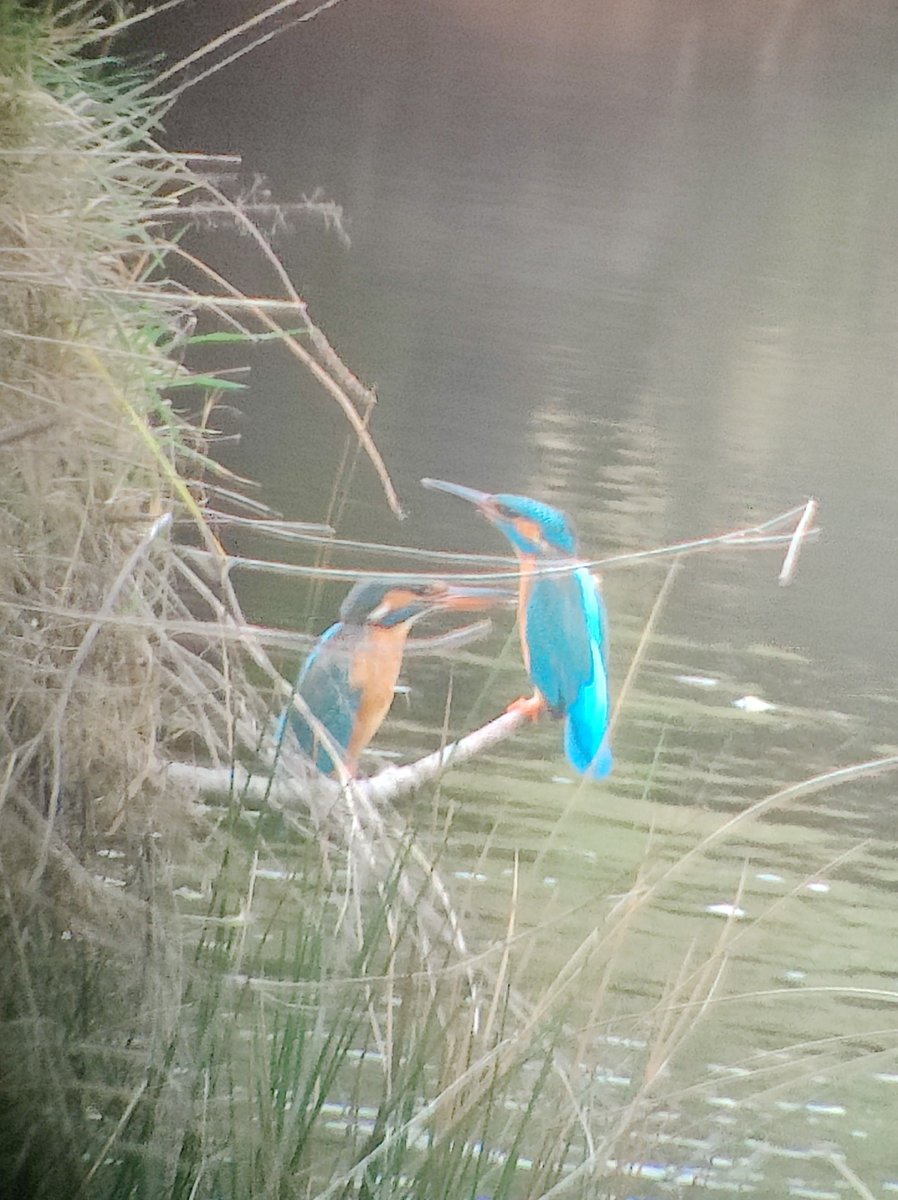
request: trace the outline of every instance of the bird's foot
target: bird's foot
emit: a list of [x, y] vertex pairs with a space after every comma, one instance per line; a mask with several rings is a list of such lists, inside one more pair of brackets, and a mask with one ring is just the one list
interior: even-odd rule
[[521, 713], [525, 719], [536, 722], [547, 707], [544, 699], [538, 692], [528, 697], [520, 697], [507, 706], [506, 713]]

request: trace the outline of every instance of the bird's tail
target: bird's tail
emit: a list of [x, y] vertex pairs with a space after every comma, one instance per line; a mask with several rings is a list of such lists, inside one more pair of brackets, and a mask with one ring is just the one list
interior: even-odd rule
[[592, 680], [582, 688], [566, 714], [564, 735], [565, 753], [572, 766], [579, 772], [595, 779], [602, 779], [610, 775], [613, 765], [608, 729], [609, 701], [605, 672], [596, 664]]

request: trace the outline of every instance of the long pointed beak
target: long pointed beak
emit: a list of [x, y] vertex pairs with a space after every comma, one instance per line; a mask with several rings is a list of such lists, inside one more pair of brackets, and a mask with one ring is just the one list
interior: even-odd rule
[[495, 588], [450, 586], [447, 591], [436, 603], [437, 607], [451, 611], [475, 612], [496, 607], [508, 606], [518, 599], [515, 591]]
[[424, 478], [420, 481], [426, 489], [442, 491], [457, 496], [475, 505], [482, 510], [487, 510], [493, 497], [488, 493], [446, 481], [428, 478]]
[[[433, 611], [450, 611], [477, 612], [497, 607], [509, 607], [516, 602], [517, 595], [515, 591], [496, 588], [447, 585], [444, 591], [426, 596], [421, 596], [401, 609], [401, 619], [394, 622], [409, 627]], [[376, 624], [391, 616], [396, 617], [397, 613], [386, 602], [373, 610], [368, 617], [368, 622]]]

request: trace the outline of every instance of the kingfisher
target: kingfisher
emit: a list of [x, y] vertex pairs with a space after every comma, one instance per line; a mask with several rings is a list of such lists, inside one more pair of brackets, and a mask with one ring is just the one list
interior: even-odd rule
[[[343, 600], [338, 619], [319, 639], [299, 671], [294, 690], [340, 752], [342, 763], [349, 775], [357, 774], [359, 757], [384, 720], [391, 705], [409, 631], [418, 620], [437, 610], [476, 611], [506, 602], [507, 594], [492, 588], [454, 587], [442, 581], [422, 582], [374, 578], [358, 582]], [[281, 720], [277, 736], [281, 737], [288, 721], [302, 748], [324, 774], [337, 770], [330, 749], [303, 714], [292, 703]]]
[[535, 689], [534, 697], [522, 698], [511, 705], [535, 720], [544, 709], [564, 718], [564, 745], [567, 759], [578, 772], [600, 780], [610, 774], [613, 763], [608, 732], [609, 714], [607, 618], [597, 579], [578, 560], [575, 538], [565, 513], [530, 497], [513, 494], [491, 494], [441, 480], [423, 479], [425, 487], [450, 493], [470, 502], [510, 540], [519, 561], [518, 623], [524, 662]]

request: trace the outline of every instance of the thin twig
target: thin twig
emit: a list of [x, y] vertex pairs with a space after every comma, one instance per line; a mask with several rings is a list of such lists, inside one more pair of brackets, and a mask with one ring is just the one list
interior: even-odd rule
[[792, 582], [799, 552], [813, 522], [817, 511], [817, 502], [812, 496], [808, 501], [803, 514], [794, 532], [777, 581], [782, 586], [786, 586]]
[[[536, 570], [540, 575], [563, 575], [583, 567], [594, 570], [636, 565], [648, 561], [717, 550], [756, 548], [775, 548], [791, 544], [794, 540], [794, 533], [773, 533], [767, 532], [807, 509], [803, 506], [791, 510], [763, 524], [721, 534], [668, 545], [660, 548], [587, 560], [581, 559], [541, 564]], [[348, 581], [371, 577], [410, 582], [427, 582], [446, 579], [445, 572], [368, 571], [300, 565], [239, 556], [227, 556], [226, 561], [230, 570], [255, 570], [287, 575], [323, 577]], [[469, 561], [476, 557], [436, 551], [421, 551], [407, 547], [334, 541], [335, 545], [394, 553], [400, 556]], [[519, 579], [519, 570], [510, 565], [508, 570], [453, 573], [453, 581], [460, 583], [484, 583], [513, 581]], [[807, 529], [802, 538], [806, 541], [818, 535], [819, 529]], [[482, 555], [477, 561], [497, 561]], [[204, 552], [190, 551], [198, 556]]]
[[[283, 11], [295, 6], [300, 0], [280, 0], [280, 1], [236, 26], [228, 28], [224, 33], [206, 43], [153, 78], [142, 90], [157, 89], [161, 83], [181, 72], [254, 27]], [[282, 26], [259, 37], [253, 42], [214, 64], [203, 72], [178, 87], [172, 95], [177, 95], [188, 87], [195, 85], [258, 46], [294, 25], [310, 20], [321, 12], [338, 4], [342, 0], [325, 0], [319, 6]]]

